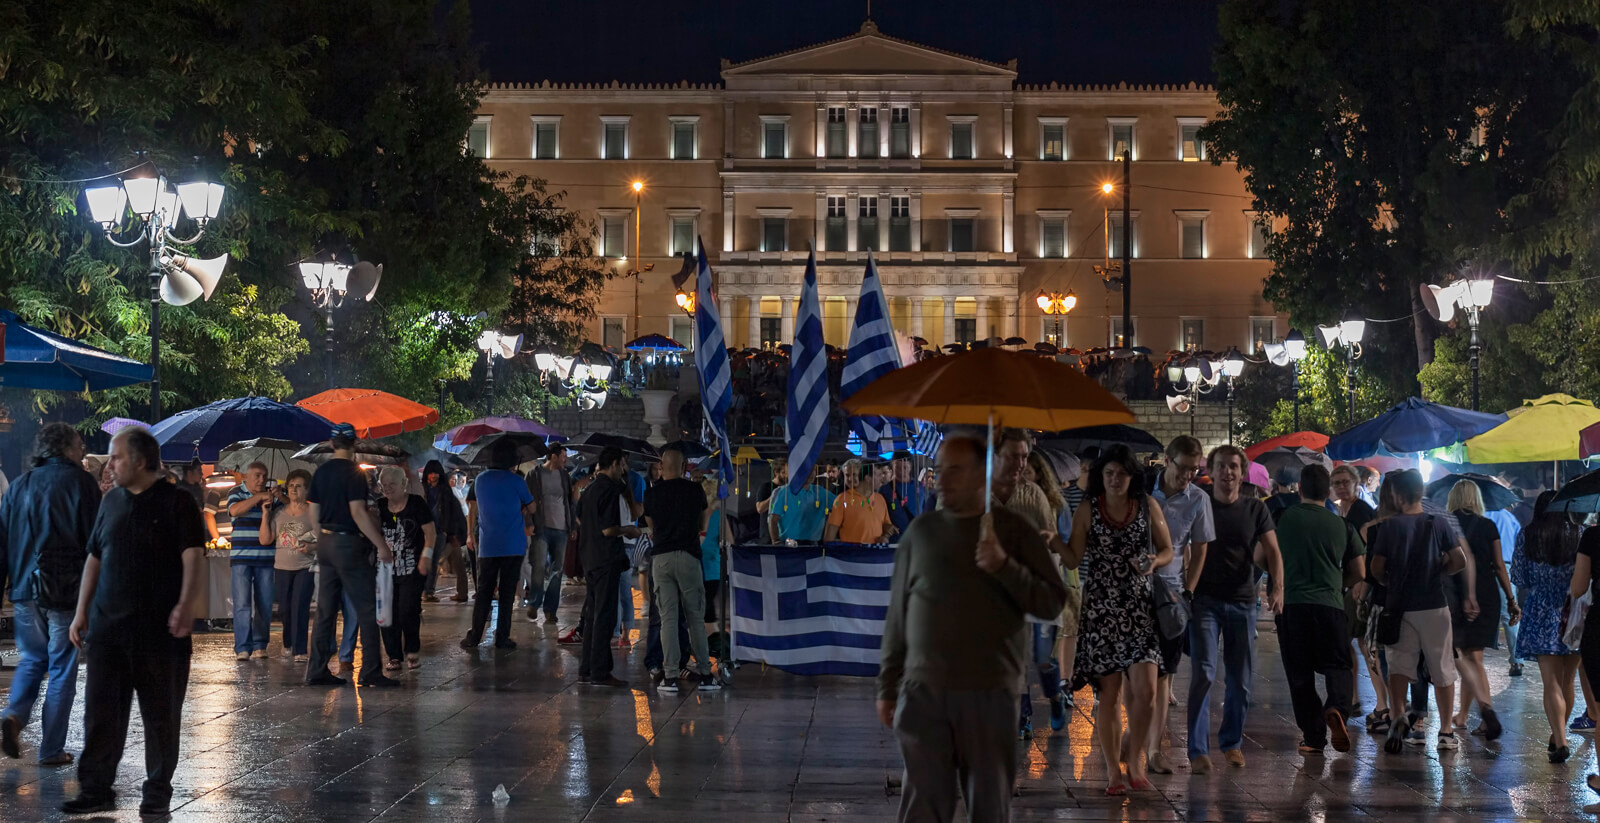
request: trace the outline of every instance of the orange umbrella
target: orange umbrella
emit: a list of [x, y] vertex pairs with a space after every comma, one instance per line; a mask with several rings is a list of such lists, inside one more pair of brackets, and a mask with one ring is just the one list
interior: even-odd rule
[[378, 390], [349, 388], [340, 388], [326, 391], [299, 401], [296, 405], [336, 423], [348, 423], [356, 428], [358, 437], [365, 439], [392, 436], [408, 431], [419, 430], [439, 419], [438, 411], [405, 398]]
[[1301, 447], [1319, 452], [1325, 450], [1329, 439], [1328, 435], [1310, 431], [1300, 431], [1267, 439], [1257, 443], [1245, 449], [1246, 455], [1252, 460], [1256, 460], [1260, 455], [1277, 448], [1284, 447]]
[[[853, 414], [918, 419], [949, 424], [986, 425], [992, 430], [995, 425], [1053, 431], [1091, 426], [1136, 422], [1133, 414], [1110, 393], [1076, 369], [1051, 359], [995, 348], [984, 348], [923, 361], [891, 371], [850, 396], [841, 406]], [[992, 486], [993, 451], [987, 449], [986, 484]]]

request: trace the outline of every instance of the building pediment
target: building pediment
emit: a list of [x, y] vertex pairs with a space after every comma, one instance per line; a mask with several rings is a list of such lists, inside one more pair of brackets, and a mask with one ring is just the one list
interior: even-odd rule
[[994, 78], [1013, 82], [1016, 75], [1016, 61], [998, 64], [937, 49], [883, 35], [871, 21], [867, 21], [859, 32], [841, 39], [736, 64], [724, 60], [722, 75], [731, 88], [739, 85], [739, 80], [771, 77], [777, 75], [838, 75], [847, 76], [904, 75], [960, 76]]

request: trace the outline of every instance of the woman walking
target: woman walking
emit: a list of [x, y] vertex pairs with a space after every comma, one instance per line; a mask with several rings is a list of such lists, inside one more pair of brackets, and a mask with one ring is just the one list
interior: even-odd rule
[[[435, 551], [436, 543], [433, 512], [423, 497], [409, 493], [408, 479], [405, 470], [397, 466], [386, 466], [379, 472], [379, 488], [384, 498], [378, 508], [381, 529], [394, 555], [393, 613], [389, 624], [381, 629], [382, 643], [389, 657], [384, 668], [389, 671], [400, 670], [402, 659], [412, 669], [420, 667], [420, 626], [422, 594]], [[510, 619], [508, 614], [499, 619]]]
[[[1458, 654], [1457, 668], [1461, 679], [1460, 708], [1453, 721], [1456, 727], [1467, 728], [1471, 704], [1476, 700], [1480, 709], [1481, 725], [1472, 733], [1488, 740], [1497, 739], [1503, 730], [1491, 703], [1491, 692], [1483, 659], [1484, 649], [1494, 646], [1499, 630], [1502, 591], [1509, 598], [1511, 594], [1511, 583], [1501, 555], [1499, 532], [1494, 523], [1484, 516], [1484, 503], [1478, 486], [1472, 480], [1461, 480], [1450, 491], [1447, 508], [1456, 517], [1470, 550], [1470, 559], [1475, 569], [1475, 595], [1480, 611], [1475, 617], [1468, 617], [1463, 607], [1462, 582], [1459, 578], [1447, 588], [1452, 619], [1452, 635]], [[1512, 625], [1520, 621], [1520, 608], [1514, 602], [1509, 605]]]
[[[1153, 715], [1160, 650], [1154, 611], [1152, 572], [1170, 561], [1173, 551], [1162, 511], [1133, 486], [1141, 468], [1128, 448], [1119, 445], [1108, 450], [1093, 466], [1088, 497], [1078, 511], [1064, 556], [1067, 567], [1081, 571], [1084, 588], [1074, 675], [1099, 685], [1096, 729], [1102, 754], [1110, 779], [1106, 794], [1113, 797], [1152, 787], [1145, 773], [1148, 730]], [[1122, 689], [1129, 688], [1128, 752], [1122, 752]]]
[[269, 521], [263, 523], [263, 534], [273, 534], [276, 538], [274, 563], [275, 585], [282, 621], [282, 654], [297, 663], [307, 662], [311, 603], [314, 595], [317, 533], [307, 498], [311, 477], [310, 473], [301, 468], [290, 472], [286, 480], [287, 503], [271, 512]]
[[1537, 498], [1534, 517], [1522, 535], [1522, 543], [1514, 553], [1510, 576], [1517, 589], [1522, 615], [1516, 656], [1523, 659], [1538, 658], [1543, 686], [1543, 704], [1551, 730], [1547, 748], [1550, 763], [1564, 763], [1571, 754], [1566, 739], [1568, 716], [1574, 706], [1574, 680], [1580, 663], [1579, 656], [1560, 640], [1561, 626], [1573, 577], [1580, 535], [1578, 526], [1563, 512], [1549, 511], [1549, 505], [1555, 491], [1545, 491]]
[[[1600, 526], [1591, 526], [1582, 533], [1567, 596], [1575, 601], [1588, 591], [1600, 596]], [[1600, 609], [1591, 608], [1588, 612], [1580, 645], [1583, 671], [1587, 672], [1590, 682], [1600, 682]], [[1586, 779], [1587, 785], [1596, 792], [1600, 792], [1600, 775], [1591, 774]]]

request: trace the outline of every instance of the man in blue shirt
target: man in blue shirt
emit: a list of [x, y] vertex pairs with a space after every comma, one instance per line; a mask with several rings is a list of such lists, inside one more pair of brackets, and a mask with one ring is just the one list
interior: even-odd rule
[[227, 510], [232, 520], [230, 560], [233, 603], [233, 626], [236, 660], [266, 659], [275, 583], [275, 537], [271, 525], [271, 510], [280, 504], [277, 489], [266, 487], [268, 468], [263, 462], [254, 462], [246, 468], [244, 483], [232, 489], [227, 499]]
[[[1151, 498], [1159, 504], [1166, 519], [1173, 549], [1173, 560], [1154, 571], [1188, 598], [1192, 596], [1204, 565], [1208, 544], [1216, 537], [1210, 498], [1193, 482], [1204, 462], [1203, 446], [1197, 438], [1181, 434], [1166, 447], [1165, 464], [1152, 483]], [[1160, 737], [1166, 730], [1172, 681], [1186, 644], [1186, 632], [1175, 639], [1159, 637], [1162, 659], [1157, 685], [1154, 719], [1150, 725], [1149, 768], [1156, 773], [1171, 774], [1171, 765], [1160, 745]]]
[[526, 529], [537, 507], [524, 479], [509, 470], [516, 462], [515, 449], [499, 443], [490, 456], [490, 468], [478, 475], [467, 495], [469, 529], [466, 546], [478, 552], [477, 587], [471, 628], [460, 644], [463, 649], [474, 649], [482, 639], [493, 601], [497, 597], [499, 607], [494, 646], [498, 649], [516, 649], [516, 644], [510, 637], [512, 608], [521, 570], [528, 548]]
[[890, 519], [895, 528], [889, 540], [896, 543], [911, 521], [923, 511], [920, 486], [912, 476], [912, 456], [909, 451], [902, 450], [894, 452], [889, 480], [877, 490], [888, 504]]
[[[1503, 560], [1509, 568], [1522, 528], [1521, 523], [1509, 509], [1487, 511], [1485, 515], [1496, 527], [1500, 537]], [[1518, 626], [1510, 621], [1508, 606], [1511, 600], [1507, 599], [1502, 605], [1501, 621], [1504, 626], [1508, 645], [1509, 667], [1509, 675], [1514, 677], [1523, 675], [1523, 661], [1517, 657]], [[1513, 599], [1516, 595], [1516, 590], [1513, 583], [1511, 594]]]
[[791, 491], [787, 484], [779, 486], [774, 492], [770, 504], [768, 521], [771, 540], [774, 545], [790, 540], [806, 543], [814, 543], [821, 540], [828, 513], [834, 503], [835, 495], [813, 482], [797, 493]]

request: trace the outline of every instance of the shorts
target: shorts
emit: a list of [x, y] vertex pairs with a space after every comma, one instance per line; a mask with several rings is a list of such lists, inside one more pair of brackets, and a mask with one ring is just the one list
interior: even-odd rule
[[1185, 630], [1172, 640], [1158, 634], [1158, 640], [1161, 657], [1159, 674], [1164, 675], [1172, 675], [1176, 673], [1182, 657], [1188, 650], [1189, 631]]
[[1454, 685], [1457, 678], [1451, 629], [1452, 621], [1448, 607], [1421, 611], [1405, 612], [1402, 617], [1398, 643], [1384, 646], [1389, 672], [1416, 673], [1420, 665], [1425, 664], [1429, 678], [1433, 684], [1440, 686]]
[[1082, 602], [1082, 591], [1081, 587], [1068, 584], [1066, 588], [1066, 599], [1059, 623], [1061, 636], [1072, 637], [1078, 635]]

